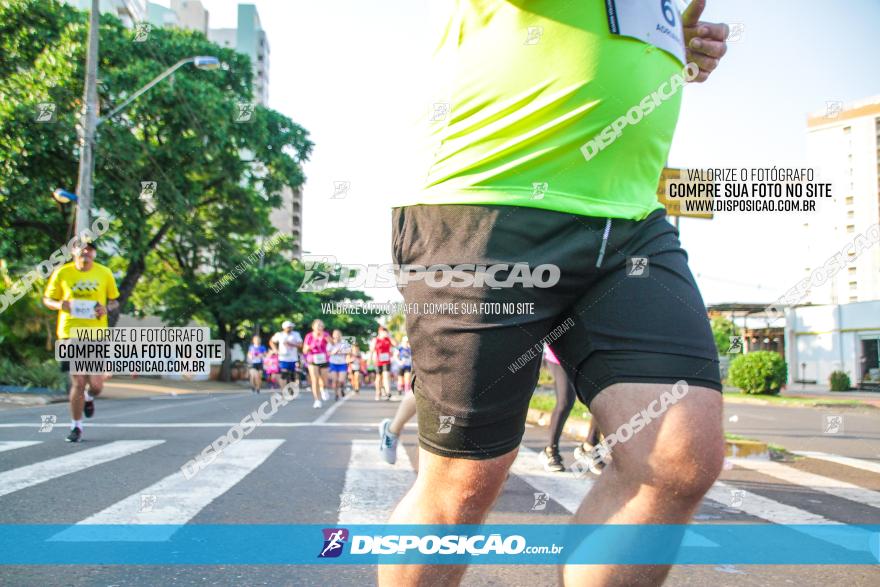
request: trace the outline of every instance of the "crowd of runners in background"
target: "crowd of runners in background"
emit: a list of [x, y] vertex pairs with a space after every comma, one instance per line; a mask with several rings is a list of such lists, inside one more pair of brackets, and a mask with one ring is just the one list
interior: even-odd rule
[[402, 395], [411, 390], [412, 376], [412, 351], [406, 335], [397, 342], [385, 327], [381, 325], [363, 350], [354, 337], [345, 336], [339, 328], [328, 333], [322, 320], [318, 319], [312, 322], [310, 331], [303, 337], [291, 321], [284, 321], [282, 330], [270, 336], [267, 347], [259, 336], [254, 336], [247, 352], [249, 375], [252, 392], [259, 393], [265, 383], [270, 388], [278, 388], [292, 382], [297, 388], [309, 387], [314, 399], [313, 408], [321, 408], [324, 401], [339, 400], [348, 392], [359, 393], [364, 386], [373, 386], [375, 400], [390, 400], [393, 392]]
[[[415, 399], [412, 393], [412, 350], [407, 336], [403, 335], [398, 343], [384, 326], [380, 326], [363, 351], [353, 337], [346, 337], [339, 328], [328, 333], [322, 320], [315, 319], [305, 337], [295, 330], [293, 322], [285, 321], [280, 331], [270, 337], [268, 347], [262, 344], [261, 336], [254, 336], [247, 353], [251, 391], [259, 394], [264, 383], [274, 390], [292, 382], [297, 389], [308, 387], [314, 399], [313, 408], [322, 408], [324, 401], [338, 401], [348, 392], [359, 394], [362, 387], [373, 387], [375, 401], [391, 400], [393, 393], [403, 397], [394, 418], [385, 419], [379, 425], [380, 449], [385, 460], [392, 465], [396, 462], [399, 436], [404, 426], [416, 414]], [[563, 472], [567, 470], [558, 447], [563, 428], [575, 402], [574, 388], [551, 349], [545, 346], [544, 353], [545, 365], [553, 379], [557, 399], [551, 420], [548, 446], [538, 455], [546, 471]], [[599, 441], [599, 430], [592, 424], [588, 440], [577, 447], [574, 454], [576, 460], [585, 460], [590, 449]]]

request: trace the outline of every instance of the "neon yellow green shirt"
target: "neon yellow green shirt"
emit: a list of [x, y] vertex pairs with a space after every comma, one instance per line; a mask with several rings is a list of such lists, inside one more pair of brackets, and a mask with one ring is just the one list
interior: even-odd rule
[[[434, 70], [443, 87], [430, 113], [434, 153], [423, 191], [408, 195], [394, 205], [433, 204], [497, 204], [532, 207], [598, 217], [641, 219], [662, 205], [656, 200], [657, 184], [669, 150], [680, 107], [681, 91], [668, 83], [683, 67], [673, 55], [640, 40], [611, 34], [603, 0], [447, 0], [452, 10], [435, 57]], [[585, 147], [590, 140], [601, 138], [601, 131], [641, 104], [643, 115], [636, 124], [628, 124], [614, 141], [588, 157], [595, 147]], [[658, 104], [657, 91], [663, 85], [663, 95]]]

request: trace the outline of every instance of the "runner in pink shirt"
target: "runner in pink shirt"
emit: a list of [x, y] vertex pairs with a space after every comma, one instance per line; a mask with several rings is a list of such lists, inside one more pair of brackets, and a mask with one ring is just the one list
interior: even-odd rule
[[325, 381], [328, 363], [328, 344], [331, 338], [326, 331], [323, 321], [317, 319], [312, 322], [312, 331], [307, 334], [304, 340], [303, 351], [308, 367], [310, 382], [314, 400], [313, 408], [322, 408], [325, 392]]

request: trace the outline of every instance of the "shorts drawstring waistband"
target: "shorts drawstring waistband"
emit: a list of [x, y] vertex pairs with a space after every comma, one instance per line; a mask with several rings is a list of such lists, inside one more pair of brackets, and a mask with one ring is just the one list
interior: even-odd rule
[[595, 266], [599, 268], [604, 258], [607, 244], [610, 234], [611, 226], [612, 222], [611, 218], [607, 218], [605, 226], [601, 245]]

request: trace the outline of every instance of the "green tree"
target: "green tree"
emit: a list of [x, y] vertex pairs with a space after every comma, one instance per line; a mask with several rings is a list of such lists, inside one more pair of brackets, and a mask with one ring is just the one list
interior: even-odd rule
[[[153, 28], [146, 42], [134, 43], [133, 34], [111, 15], [102, 15], [100, 33], [99, 93], [104, 113], [180, 59], [198, 55], [216, 55], [226, 66], [213, 72], [186, 67], [130, 105], [124, 112], [99, 127], [95, 175], [95, 208], [107, 211], [112, 220], [108, 247], [120, 260], [113, 265], [120, 274], [121, 302], [125, 305], [148, 268], [148, 259], [165, 244], [183, 242], [203, 246], [238, 235], [268, 234], [268, 212], [279, 205], [282, 186], [300, 186], [304, 181], [301, 165], [313, 148], [306, 131], [281, 114], [257, 105], [249, 122], [239, 122], [239, 105], [251, 102], [252, 69], [248, 57], [209, 42], [201, 33], [173, 29]], [[0, 255], [19, 271], [46, 257], [65, 240], [68, 217], [48, 196], [55, 187], [74, 188], [78, 156], [76, 126], [81, 106], [87, 15], [54, 0], [0, 0], [0, 215]], [[51, 124], [34, 120], [41, 103], [55, 104], [55, 120]], [[156, 181], [154, 196], [142, 197], [141, 182]]]
[[728, 353], [731, 345], [730, 337], [736, 335], [738, 331], [734, 323], [730, 320], [723, 316], [717, 315], [711, 318], [711, 327], [716, 347], [719, 355], [724, 355]]
[[[339, 328], [348, 335], [363, 337], [375, 328], [375, 320], [365, 315], [327, 314], [321, 303], [346, 300], [368, 300], [366, 294], [339, 288], [328, 289], [318, 292], [297, 292], [305, 274], [301, 263], [289, 261], [291, 241], [286, 239], [276, 248], [249, 236], [233, 235], [226, 239], [201, 242], [197, 231], [188, 238], [164, 242], [150, 257], [146, 277], [149, 287], [139, 288], [133, 299], [140, 312], [159, 314], [168, 324], [181, 325], [193, 320], [213, 326], [218, 338], [225, 341], [228, 350], [235, 342], [246, 341], [259, 326], [267, 335], [280, 329], [280, 321], [290, 320], [305, 331], [314, 318], [322, 318], [328, 329]], [[230, 370], [228, 354], [222, 370], [223, 379], [228, 379]]]

